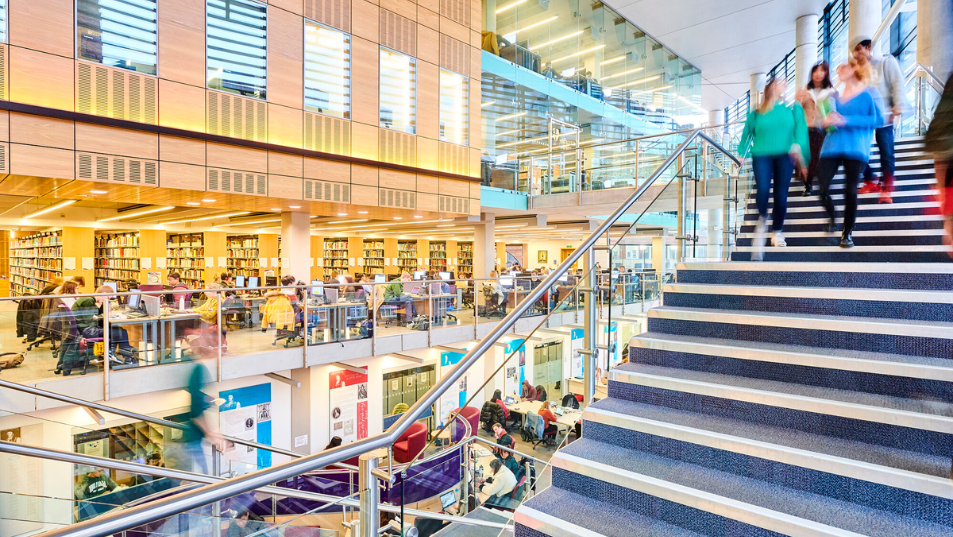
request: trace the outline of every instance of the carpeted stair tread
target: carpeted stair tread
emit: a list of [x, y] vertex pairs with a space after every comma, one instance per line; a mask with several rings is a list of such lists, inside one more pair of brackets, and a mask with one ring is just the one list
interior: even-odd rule
[[[608, 537], [702, 537], [698, 534], [631, 511], [556, 487], [550, 487], [521, 505], [549, 515]], [[524, 528], [517, 527], [515, 537], [536, 536], [541, 533], [526, 532]]]
[[[865, 317], [818, 315], [814, 314], [766, 312], [737, 310], [728, 310], [701, 308], [690, 308], [659, 306], [649, 311], [649, 316], [652, 317], [652, 311], [659, 312], [695, 312], [729, 316], [751, 316], [760, 317], [766, 320], [781, 318], [790, 318], [808, 321], [821, 321], [826, 324], [831, 325], [839, 322], [886, 323], [892, 325], [904, 325], [914, 327], [930, 326], [928, 327], [953, 329], [953, 322], [941, 322], [899, 319], [873, 319]], [[716, 320], [709, 322], [732, 322], [728, 320]]]
[[886, 446], [855, 441], [729, 418], [701, 414], [659, 406], [612, 398], [607, 398], [594, 403], [590, 408], [696, 429], [748, 439], [887, 467], [943, 478], [950, 477], [950, 460], [946, 457], [923, 454]]
[[792, 516], [873, 537], [895, 537], [905, 535], [924, 537], [949, 537], [953, 529], [936, 524], [928, 523], [838, 500], [690, 464], [584, 438], [565, 447], [557, 456], [568, 455], [724, 497]]

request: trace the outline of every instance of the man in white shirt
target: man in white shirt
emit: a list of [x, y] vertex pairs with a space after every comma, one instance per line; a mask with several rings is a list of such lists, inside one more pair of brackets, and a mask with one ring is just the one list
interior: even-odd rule
[[485, 484], [481, 485], [481, 492], [489, 496], [485, 503], [490, 503], [495, 504], [500, 502], [503, 497], [511, 493], [517, 484], [515, 476], [500, 460], [495, 458], [491, 463], [490, 467], [493, 472], [492, 478], [488, 478], [486, 482], [489, 486]]

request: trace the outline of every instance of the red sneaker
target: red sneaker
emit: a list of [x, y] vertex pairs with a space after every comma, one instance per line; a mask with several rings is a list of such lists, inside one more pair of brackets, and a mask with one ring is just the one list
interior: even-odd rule
[[893, 202], [891, 193], [887, 190], [883, 190], [880, 194], [879, 199], [879, 203], [888, 204]]
[[858, 190], [858, 194], [863, 194], [876, 193], [881, 191], [881, 188], [879, 184], [871, 182], [865, 182], [865, 184]]

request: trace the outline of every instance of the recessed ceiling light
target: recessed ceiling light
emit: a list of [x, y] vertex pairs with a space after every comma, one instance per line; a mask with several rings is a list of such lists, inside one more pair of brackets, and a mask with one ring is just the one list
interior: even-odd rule
[[203, 199], [201, 200], [202, 202], [211, 203], [216, 202], [216, 200], [214, 199]]
[[347, 213], [337, 213], [337, 216], [342, 217], [348, 216], [347, 215]]
[[186, 204], [192, 206], [197, 206], [201, 204], [198, 202], [186, 202]]
[[414, 217], [415, 219], [419, 219], [422, 218], [422, 215], [415, 215]]
[[278, 208], [272, 208], [270, 210], [275, 211], [279, 211], [282, 209]]
[[358, 211], [358, 214], [368, 214], [368, 211]]
[[402, 217], [394, 217], [394, 220], [402, 220]]
[[289, 206], [290, 209], [300, 209], [301, 207], [302, 206], [292, 205], [294, 206]]
[[107, 194], [108, 192], [109, 191], [99, 190], [91, 190], [90, 193], [95, 194]]

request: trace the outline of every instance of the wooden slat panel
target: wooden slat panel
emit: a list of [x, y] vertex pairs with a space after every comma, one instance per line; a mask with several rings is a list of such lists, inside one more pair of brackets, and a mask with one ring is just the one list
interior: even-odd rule
[[268, 139], [269, 143], [296, 148], [302, 148], [303, 116], [303, 110], [285, 107], [269, 103], [268, 108], [268, 119], [269, 123], [268, 132]]
[[303, 0], [303, 12], [305, 17], [320, 22], [324, 24], [341, 30], [350, 34], [351, 12], [351, 4], [350, 0]]
[[12, 113], [10, 119], [10, 140], [15, 143], [19, 143], [64, 149], [73, 149], [75, 140], [74, 125], [73, 121], [55, 119], [17, 113]]
[[205, 112], [206, 96], [206, 89], [167, 80], [159, 79], [159, 124], [164, 126], [192, 130], [200, 132], [206, 132], [206, 116]]
[[379, 43], [380, 7], [366, 0], [353, 0], [352, 10], [353, 8], [353, 35], [370, 41], [375, 43]]
[[205, 166], [206, 162], [206, 146], [205, 142], [198, 141], [164, 135], [160, 135], [159, 142], [159, 160], [166, 161], [185, 163], [196, 165]]
[[214, 143], [207, 143], [207, 165], [211, 167], [231, 169], [244, 170], [263, 173], [267, 173], [267, 151], [243, 148]]
[[282, 10], [271, 10], [268, 15], [268, 102], [296, 108], [303, 108], [303, 29], [301, 16]]
[[418, 77], [417, 92], [418, 111], [417, 118], [417, 132], [419, 136], [433, 139], [437, 139], [439, 135], [439, 109], [438, 105], [439, 93], [439, 69], [436, 65], [421, 61], [417, 61], [417, 73]]
[[160, 172], [159, 185], [163, 188], [171, 188], [204, 191], [206, 184], [205, 177], [206, 169], [204, 166], [200, 166], [171, 162], [159, 162], [159, 174]]
[[381, 45], [412, 56], [416, 56], [416, 24], [414, 20], [395, 13], [387, 9], [380, 9], [380, 39]]
[[471, 13], [470, 10], [472, 1], [468, 0], [440, 0], [440, 14], [464, 26], [469, 26]]
[[124, 129], [80, 123], [75, 125], [76, 143], [76, 150], [98, 153], [113, 154], [152, 160], [159, 160], [158, 134], [131, 132]]
[[73, 2], [58, 0], [11, 0], [8, 4], [7, 22], [9, 20], [9, 43], [15, 47], [20, 47], [70, 58], [74, 58], [74, 27]]
[[440, 38], [440, 66], [457, 73], [466, 76], [470, 76], [470, 68], [469, 70], [471, 46], [470, 48], [467, 43], [452, 38], [441, 33]]
[[[42, 147], [10, 143], [10, 173], [16, 175], [54, 178], [61, 179], [73, 179], [75, 172], [74, 152], [71, 150]], [[10, 193], [18, 193], [13, 191], [4, 191]]]
[[158, 75], [164, 79], [204, 88], [206, 83], [205, 12], [205, 0], [162, 0], [158, 13]]
[[[352, 80], [365, 81], [375, 81], [379, 79], [380, 50], [378, 45], [364, 39], [352, 37]], [[352, 84], [352, 118], [353, 122], [377, 126], [379, 122], [379, 85], [371, 83]], [[373, 157], [365, 157], [359, 154], [360, 148], [354, 147], [352, 151], [352, 155], [364, 158], [376, 158], [376, 149]], [[352, 141], [357, 135], [356, 126], [352, 126]]]
[[74, 61], [71, 59], [17, 47], [10, 47], [10, 100], [12, 101], [72, 111], [74, 107]]

